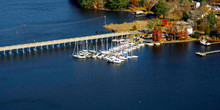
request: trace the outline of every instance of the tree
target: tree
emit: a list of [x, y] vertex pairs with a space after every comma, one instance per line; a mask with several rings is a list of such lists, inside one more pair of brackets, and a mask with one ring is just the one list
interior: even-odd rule
[[210, 27], [208, 25], [205, 30], [205, 34], [208, 35], [210, 34]]
[[161, 20], [157, 18], [158, 19], [153, 19], [149, 20], [148, 24], [147, 25], [148, 30], [149, 29], [153, 29], [154, 26], [160, 26], [162, 22], [161, 21]]
[[210, 28], [214, 28], [214, 27], [217, 23], [218, 18], [217, 20], [216, 16], [214, 12], [211, 12], [207, 17], [208, 20], [210, 24]]
[[184, 34], [185, 36], [185, 40], [189, 39], [188, 38], [188, 31], [186, 26], [185, 28]]
[[94, 0], [81, 0], [80, 3], [80, 5], [84, 8], [91, 8], [93, 4]]
[[148, 0], [147, 0], [145, 4], [145, 6], [148, 12], [150, 11], [153, 6], [154, 3], [152, 1]]
[[195, 32], [192, 37], [195, 38], [197, 38], [197, 40], [200, 36], [201, 35], [197, 32]]
[[185, 21], [187, 21], [189, 18], [188, 14], [185, 12], [183, 12], [182, 20], [183, 19]]
[[161, 27], [160, 26], [157, 32], [157, 39], [160, 43], [162, 39], [162, 35], [163, 33]]
[[156, 26], [154, 26], [153, 34], [153, 38], [152, 36], [153, 41], [157, 41], [157, 31], [158, 31]]
[[162, 22], [161, 26], [162, 24], [162, 26], [166, 26], [168, 23], [166, 19], [163, 19]]
[[192, 3], [192, 0], [189, 0], [190, 3]]
[[132, 0], [133, 7], [134, 6], [136, 6], [137, 8], [138, 4], [138, 0]]
[[201, 6], [205, 6], [207, 4], [206, 1], [208, 0], [201, 0]]
[[123, 8], [127, 7], [127, 5], [128, 1], [126, 0], [107, 0], [107, 2], [105, 6], [110, 9], [123, 9]]
[[167, 3], [161, 0], [152, 8], [152, 10], [157, 17], [161, 16], [162, 15], [163, 15], [163, 19], [166, 13], [169, 9], [167, 4], [165, 4]]
[[135, 24], [132, 28], [133, 31], [137, 30], [137, 28]]

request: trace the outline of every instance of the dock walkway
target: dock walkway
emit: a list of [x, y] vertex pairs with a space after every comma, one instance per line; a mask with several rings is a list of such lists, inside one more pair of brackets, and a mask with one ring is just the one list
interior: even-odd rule
[[216, 44], [220, 44], [220, 42], [214, 42], [210, 43], [211, 45]]
[[205, 56], [211, 54], [220, 53], [220, 50], [213, 50], [215, 51], [202, 52], [197, 52], [194, 54], [201, 56]]

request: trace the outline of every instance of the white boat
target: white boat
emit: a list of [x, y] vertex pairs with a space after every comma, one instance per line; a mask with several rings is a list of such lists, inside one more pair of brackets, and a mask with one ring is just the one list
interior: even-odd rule
[[[75, 48], [77, 45], [77, 50], [75, 55], [73, 51], [72, 56], [75, 58], [81, 59], [85, 59], [86, 57], [84, 54], [80, 53], [79, 54], [78, 47], [78, 41], [77, 44], [75, 42]], [[74, 48], [74, 50], [75, 50], [75, 49]]]
[[117, 58], [116, 57], [113, 61], [113, 63], [119, 64], [122, 63], [122, 60], [121, 60]]
[[99, 51], [103, 54], [109, 54], [111, 52], [107, 51]]
[[76, 58], [81, 59], [86, 59], [86, 56], [81, 54], [82, 55], [77, 55]]
[[104, 54], [100, 54], [96, 57], [99, 59], [101, 59], [106, 55]]
[[155, 45], [158, 46], [161, 44], [158, 42], [156, 42]]
[[146, 45], [151, 46], [155, 45], [152, 43], [146, 43]]
[[119, 59], [124, 60], [128, 60], [127, 56], [119, 56]]
[[126, 55], [128, 59], [137, 58], [138, 58], [138, 56], [132, 55]]
[[96, 52], [95, 50], [89, 50], [89, 52], [93, 53], [97, 53]]
[[92, 58], [95, 59], [98, 57], [99, 53], [92, 55]]
[[212, 44], [206, 41], [208, 40], [201, 40], [200, 42], [202, 45], [209, 46]]
[[141, 47], [145, 46], [145, 44], [143, 43], [139, 44], [137, 44]]
[[138, 56], [133, 55], [130, 57], [134, 58], [138, 58]]

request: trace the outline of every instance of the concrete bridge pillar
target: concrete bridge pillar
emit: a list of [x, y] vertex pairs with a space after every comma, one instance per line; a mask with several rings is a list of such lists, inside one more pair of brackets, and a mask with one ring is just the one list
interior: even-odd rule
[[34, 51], [36, 52], [37, 51], [37, 47], [35, 45]]
[[9, 50], [9, 54], [12, 55], [12, 50]]
[[29, 46], [29, 53], [31, 53], [31, 48]]
[[25, 48], [23, 48], [23, 54], [25, 54]]

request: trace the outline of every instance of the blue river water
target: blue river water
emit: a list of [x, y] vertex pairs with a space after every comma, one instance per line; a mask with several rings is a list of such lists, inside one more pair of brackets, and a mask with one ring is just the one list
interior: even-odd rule
[[[143, 47], [132, 54], [139, 55], [138, 59], [129, 60], [121, 65], [109, 64], [102, 60], [95, 60], [91, 59], [85, 60], [80, 60], [74, 59], [70, 56], [73, 49], [72, 47], [47, 50], [33, 54], [0, 58], [0, 110], [220, 110], [220, 67], [220, 54], [216, 54], [205, 57], [199, 57], [195, 55], [195, 51], [205, 51], [219, 49], [220, 45], [215, 45], [208, 47], [202, 46], [196, 42], [190, 43], [166, 44], [156, 47]], [[104, 11], [86, 10], [80, 9], [73, 5], [67, 0], [12, 0], [8, 1], [4, 0], [0, 0], [1, 14], [0, 21], [0, 46], [6, 45], [47, 40], [59, 39], [73, 37], [96, 34], [96, 31], [105, 30], [101, 27], [104, 23], [103, 15], [107, 16], [107, 24], [129, 22], [133, 20], [131, 14], [126, 12], [116, 12]], [[24, 37], [23, 25], [26, 24], [26, 41]]]

